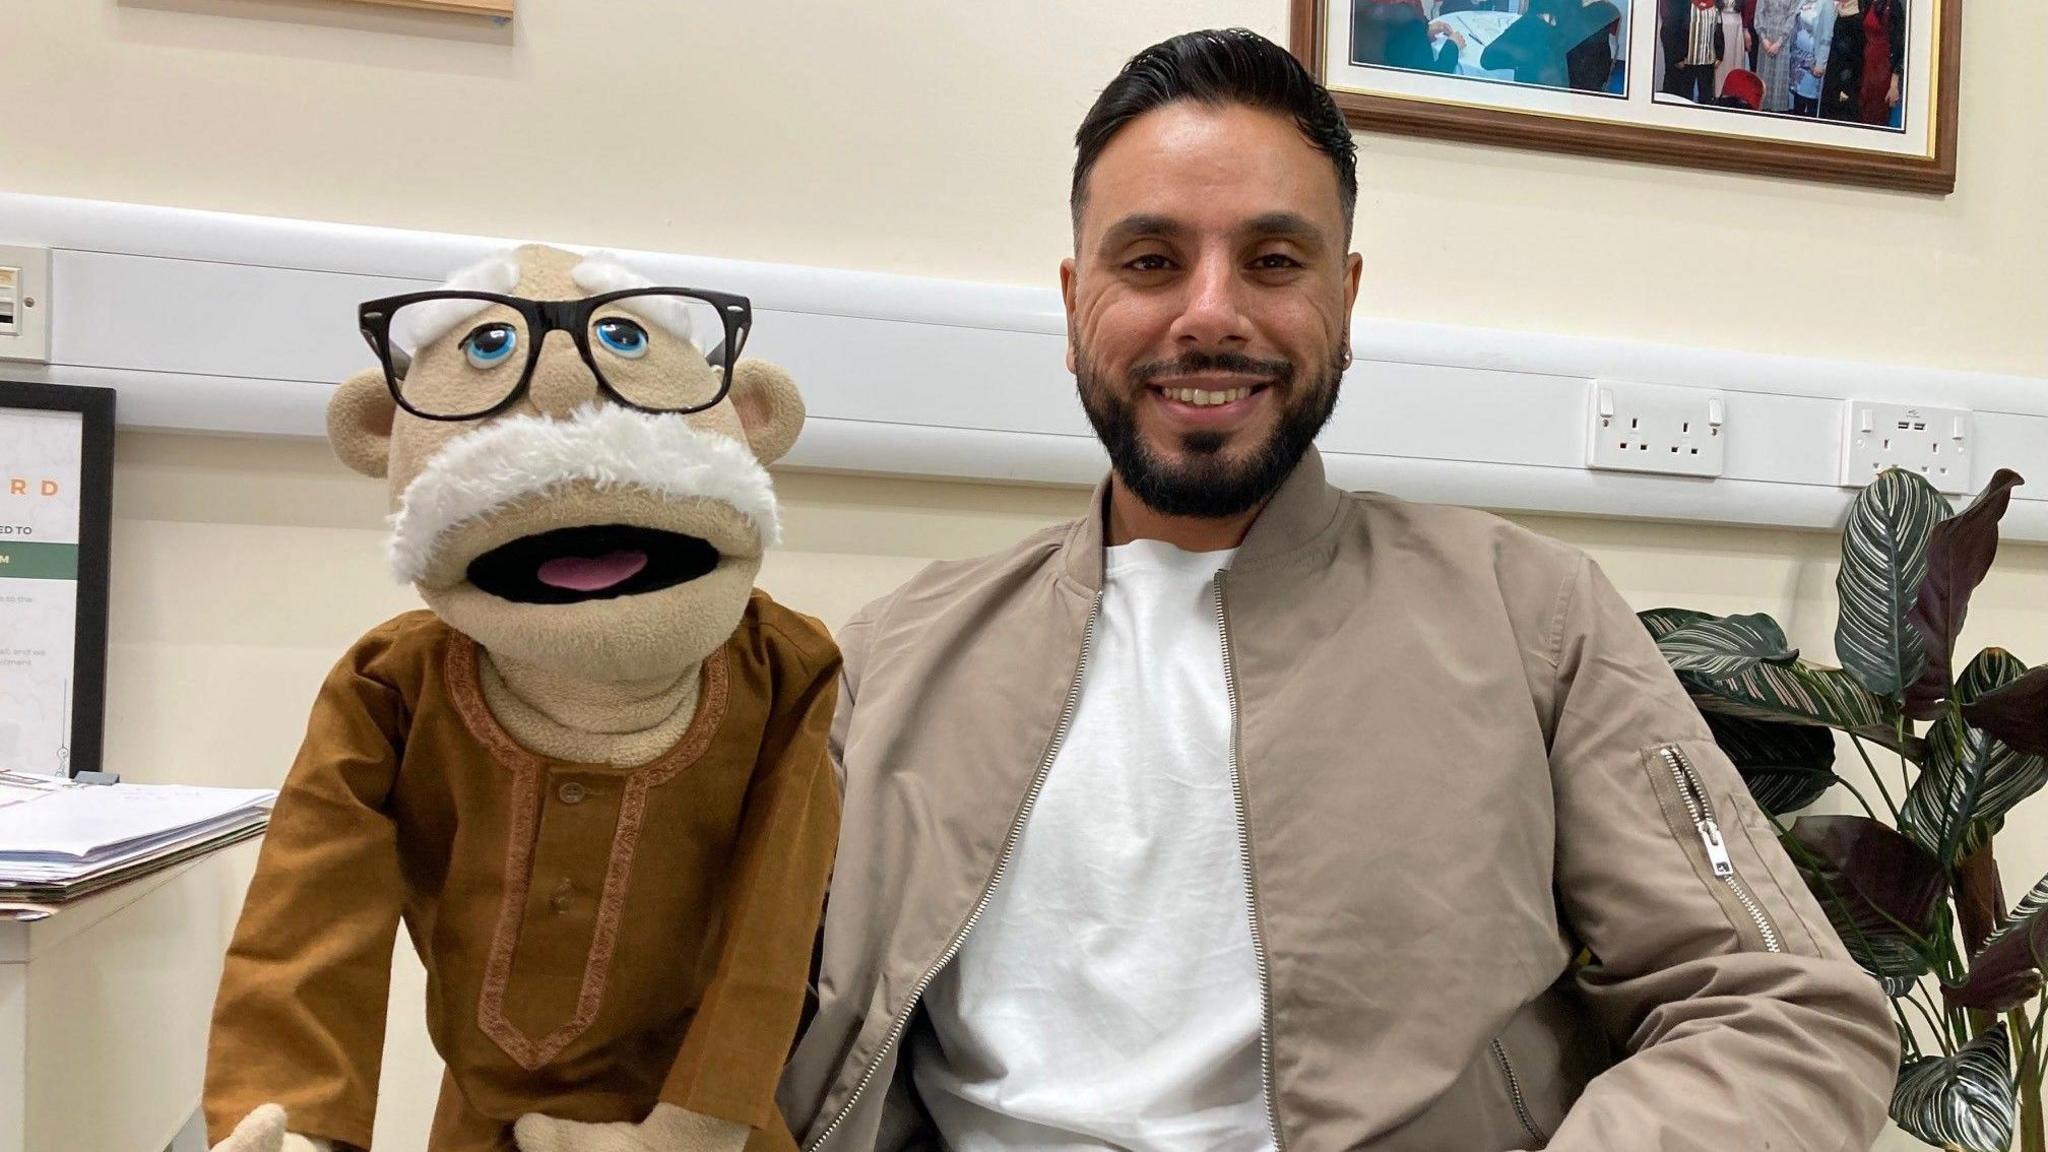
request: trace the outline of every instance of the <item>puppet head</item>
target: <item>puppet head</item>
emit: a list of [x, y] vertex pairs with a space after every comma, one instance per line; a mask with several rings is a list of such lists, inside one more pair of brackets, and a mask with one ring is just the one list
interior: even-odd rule
[[683, 675], [726, 640], [742, 618], [765, 548], [779, 537], [778, 510], [767, 468], [795, 442], [805, 415], [798, 391], [779, 368], [737, 358], [750, 313], [740, 297], [616, 294], [653, 285], [608, 259], [530, 245], [464, 269], [442, 291], [468, 295], [389, 298], [362, 306], [363, 332], [384, 363], [341, 384], [328, 405], [328, 437], [340, 459], [358, 472], [388, 479], [393, 505], [389, 563], [445, 622], [495, 653], [586, 680], [644, 680]]

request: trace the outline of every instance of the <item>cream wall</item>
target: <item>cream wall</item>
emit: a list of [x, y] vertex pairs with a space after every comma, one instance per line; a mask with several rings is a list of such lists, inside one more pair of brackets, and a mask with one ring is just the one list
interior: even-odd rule
[[[1043, 285], [1063, 251], [1071, 133], [1090, 99], [1129, 53], [1174, 31], [1229, 22], [1284, 36], [1286, 0], [528, 0], [512, 29], [310, 0], [5, 0], [0, 5], [0, 187], [35, 192]], [[1364, 139], [1358, 243], [1367, 260], [1364, 313], [2048, 374], [2048, 326], [2029, 256], [2048, 251], [2048, 150], [2038, 51], [2048, 40], [2048, 5], [2029, 0], [1974, 0], [1966, 29], [1959, 192], [1941, 199], [1390, 138]]]
[[[1073, 125], [1127, 54], [1173, 31], [1228, 22], [1282, 34], [1284, 0], [863, 0], [523, 0], [513, 29], [308, 0], [0, 0], [0, 189], [1045, 285], [1067, 243], [1064, 201]], [[1360, 313], [2048, 375], [2048, 317], [2035, 263], [2048, 244], [2040, 201], [2048, 120], [2036, 56], [2048, 36], [2048, 3], [1978, 0], [1969, 10], [1960, 191], [1940, 199], [1363, 136], [1358, 242], [1369, 266]], [[118, 444], [108, 750], [113, 766], [133, 779], [273, 783], [289, 760], [320, 674], [366, 626], [415, 602], [379, 568], [380, 486], [345, 474], [318, 444], [124, 433]], [[1082, 492], [784, 475], [790, 538], [763, 575], [770, 591], [834, 624], [932, 558], [986, 552], [1080, 508]], [[1812, 654], [1831, 652], [1833, 542], [1828, 536], [1531, 517], [1527, 523], [1590, 549], [1634, 603], [1773, 611]], [[1966, 643], [2001, 642], [2035, 663], [2048, 658], [2048, 548], [2009, 548], [1977, 601]], [[416, 1148], [434, 1085], [416, 1023], [418, 969], [402, 963], [380, 1148]], [[2048, 869], [2048, 801], [2036, 801], [2003, 840], [2014, 892]]]

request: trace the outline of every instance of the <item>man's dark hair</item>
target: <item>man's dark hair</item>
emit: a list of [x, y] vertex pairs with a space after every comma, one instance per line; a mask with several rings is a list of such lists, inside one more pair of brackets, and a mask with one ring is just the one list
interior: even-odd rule
[[1331, 96], [1288, 51], [1256, 32], [1235, 28], [1190, 32], [1153, 45], [1131, 58], [1095, 101], [1076, 133], [1077, 154], [1070, 195], [1070, 207], [1077, 229], [1089, 174], [1106, 145], [1128, 122], [1156, 108], [1184, 99], [1215, 106], [1240, 105], [1291, 117], [1305, 138], [1334, 165], [1345, 229], [1348, 237], [1357, 196], [1355, 140]]

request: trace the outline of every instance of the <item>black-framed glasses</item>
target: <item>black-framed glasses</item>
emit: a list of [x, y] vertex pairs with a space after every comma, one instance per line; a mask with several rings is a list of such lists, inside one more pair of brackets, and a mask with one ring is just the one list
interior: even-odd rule
[[[359, 328], [382, 365], [391, 396], [405, 410], [426, 420], [475, 420], [502, 412], [525, 395], [548, 333], [566, 331], [603, 391], [621, 404], [647, 412], [689, 414], [720, 404], [730, 391], [733, 368], [751, 328], [751, 303], [746, 297], [707, 290], [648, 286], [609, 292], [579, 300], [539, 301], [495, 293], [459, 290], [432, 290], [370, 300], [359, 306]], [[416, 372], [424, 358], [466, 360], [462, 373]], [[679, 345], [687, 347], [683, 358], [657, 352]]]

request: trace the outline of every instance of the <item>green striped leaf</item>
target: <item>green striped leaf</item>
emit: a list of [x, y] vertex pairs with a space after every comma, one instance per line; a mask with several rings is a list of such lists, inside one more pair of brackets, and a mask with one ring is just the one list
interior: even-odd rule
[[1659, 648], [1674, 671], [1715, 679], [1737, 676], [1762, 663], [1787, 664], [1797, 659], [1798, 651], [1791, 649], [1781, 627], [1769, 615], [1751, 614], [1697, 621], [1681, 626], [1658, 640]]
[[1904, 1130], [1934, 1147], [1974, 1152], [2009, 1152], [2017, 1122], [2017, 1092], [2005, 1022], [2000, 1021], [1968, 1043], [1952, 1057], [1926, 1057], [1904, 1063], [1894, 1089], [1890, 1110], [1891, 1117]]
[[2004, 815], [1987, 819], [1974, 819], [1965, 831], [1957, 851], [1957, 860], [1964, 860], [1990, 845], [1997, 834], [2003, 830]]
[[1759, 720], [1708, 713], [1706, 719], [1719, 747], [1734, 763], [1758, 807], [1776, 817], [1807, 807], [1820, 798], [1836, 781], [1833, 766], [1836, 753], [1835, 740], [1828, 728], [1813, 725]]
[[1949, 505], [1923, 476], [1900, 469], [1888, 469], [1856, 496], [1842, 539], [1842, 564], [1837, 580], [1839, 611], [1835, 643], [1841, 665], [1875, 696], [1902, 701], [1906, 687], [1918, 681], [1928, 666], [1923, 636], [1908, 621], [1927, 571], [1929, 544], [1934, 528], [1951, 514]]
[[[1962, 709], [1950, 709], [1932, 728], [1921, 775], [1914, 784], [1901, 811], [1902, 830], [1952, 863], [1960, 858], [1971, 825], [1995, 821], [2048, 782], [2048, 758], [2021, 752], [1986, 732], [1965, 722]], [[1981, 696], [2020, 679], [2027, 672], [2024, 664], [2003, 649], [1989, 648], [1973, 660], [1956, 683], [1955, 699], [1965, 707]]]
[[1910, 995], [1919, 982], [1918, 978], [1881, 976], [1878, 979], [1888, 998], [1896, 999]]
[[1712, 614], [1690, 609], [1671, 607], [1661, 607], [1638, 612], [1638, 617], [1654, 639], [1660, 640], [1670, 633], [1688, 625], [1715, 619]]
[[[1801, 663], [1789, 664], [1760, 663], [1738, 676], [1716, 679], [1680, 675], [1702, 711], [1761, 720], [1817, 724], [1845, 731], [1894, 750], [1899, 746], [1895, 707], [1870, 692], [1844, 670]], [[1908, 736], [1907, 758], [1918, 759], [1918, 741]]]
[[1972, 725], [1982, 728], [2013, 747], [2035, 754], [2048, 755], [2048, 667], [2039, 667], [2030, 671], [2018, 680], [1969, 701], [1962, 706], [1964, 717]]

